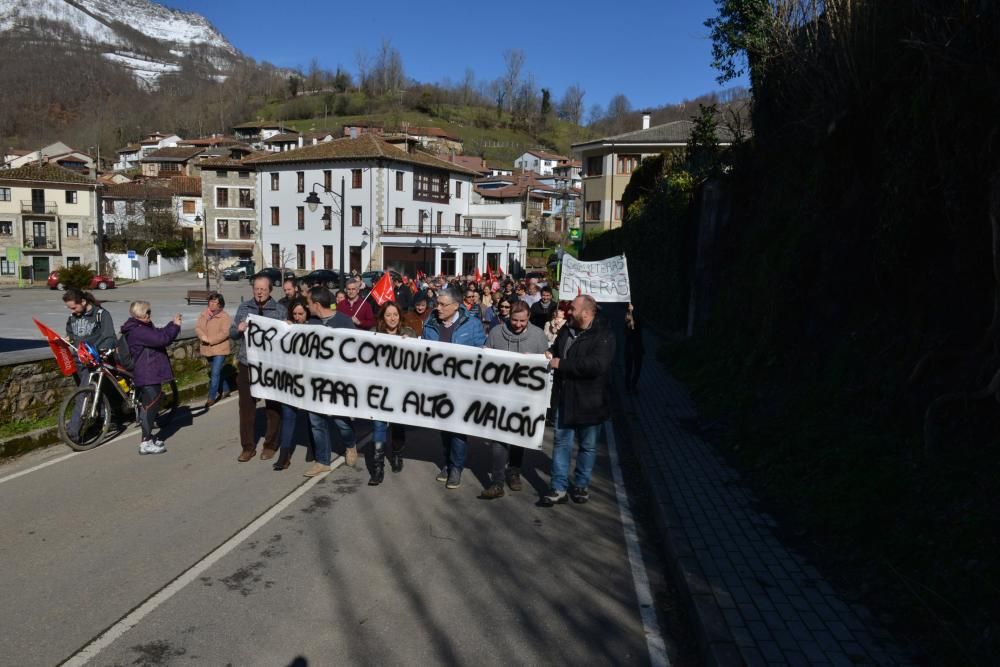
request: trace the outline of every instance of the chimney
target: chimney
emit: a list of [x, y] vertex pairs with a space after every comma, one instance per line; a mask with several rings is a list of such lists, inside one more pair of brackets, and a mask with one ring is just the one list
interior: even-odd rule
[[644, 130], [649, 129], [650, 126], [651, 112], [647, 110], [642, 112], [642, 129]]
[[301, 148], [303, 147], [303, 135], [299, 134], [298, 137], [297, 144], [298, 142], [298, 147]]

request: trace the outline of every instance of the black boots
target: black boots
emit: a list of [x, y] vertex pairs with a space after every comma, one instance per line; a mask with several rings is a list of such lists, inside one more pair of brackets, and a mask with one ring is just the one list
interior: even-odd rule
[[399, 473], [403, 468], [403, 461], [402, 452], [404, 444], [401, 442], [392, 442], [392, 451], [389, 458], [391, 470], [395, 473]]
[[385, 458], [384, 443], [376, 442], [374, 445], [373, 468], [367, 485], [372, 486], [376, 486], [382, 483], [384, 476]]

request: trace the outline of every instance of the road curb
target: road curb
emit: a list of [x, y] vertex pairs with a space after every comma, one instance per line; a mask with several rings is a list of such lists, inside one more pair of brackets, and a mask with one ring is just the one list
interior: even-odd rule
[[[740, 666], [744, 664], [734, 637], [729, 632], [720, 609], [710, 591], [704, 593], [703, 577], [689, 551], [678, 540], [672, 525], [676, 526], [676, 521], [672, 520], [668, 508], [669, 501], [651, 478], [658, 465], [649, 447], [633, 430], [621, 392], [614, 394], [615, 428], [626, 437], [629, 445], [640, 460], [643, 472], [641, 483], [649, 497], [653, 500], [653, 514], [664, 552], [665, 563], [675, 588], [682, 597], [682, 602], [698, 636], [697, 642], [704, 664], [714, 667]], [[619, 389], [624, 388], [624, 382], [619, 382]]]
[[[0, 461], [5, 461], [32, 451], [55, 444], [60, 442], [57, 425], [51, 426], [0, 439]], [[178, 389], [180, 406], [193, 399], [206, 396], [208, 388], [208, 379]]]

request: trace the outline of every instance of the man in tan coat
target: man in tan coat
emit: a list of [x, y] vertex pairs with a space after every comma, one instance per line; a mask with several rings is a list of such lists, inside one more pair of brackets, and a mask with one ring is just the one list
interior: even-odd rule
[[[208, 397], [204, 407], [209, 408], [219, 400], [222, 380], [222, 371], [226, 357], [230, 354], [230, 334], [231, 318], [225, 310], [225, 301], [223, 295], [213, 291], [208, 298], [208, 305], [198, 318], [195, 328], [196, 334], [201, 342], [200, 352], [206, 359], [210, 374]], [[232, 390], [231, 384], [225, 393], [227, 397]]]

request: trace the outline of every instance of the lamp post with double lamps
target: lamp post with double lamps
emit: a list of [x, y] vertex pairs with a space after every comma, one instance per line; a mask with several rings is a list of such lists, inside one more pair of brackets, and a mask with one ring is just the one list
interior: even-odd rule
[[[318, 183], [314, 183], [311, 191], [305, 201], [309, 208], [310, 212], [314, 212], [320, 203], [320, 200], [316, 188], [319, 187], [323, 193], [331, 196], [339, 205], [337, 206], [340, 220], [340, 240], [339, 253], [340, 257], [339, 268], [339, 285], [340, 289], [345, 289], [344, 254], [345, 232], [345, 177], [342, 176], [340, 190], [339, 194]], [[326, 219], [326, 213], [322, 219]]]
[[195, 218], [193, 219], [195, 223], [202, 223], [203, 231], [203, 269], [205, 277], [205, 287], [206, 291], [211, 291], [210, 285], [209, 268], [207, 252], [207, 241], [208, 237], [207, 232], [207, 225], [203, 220], [201, 214], [196, 214]]

